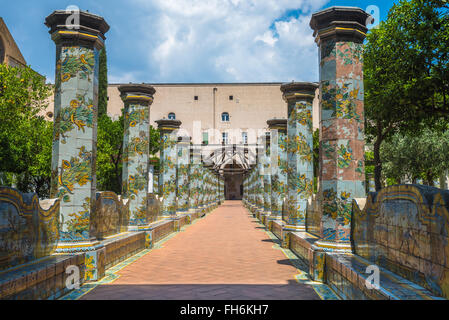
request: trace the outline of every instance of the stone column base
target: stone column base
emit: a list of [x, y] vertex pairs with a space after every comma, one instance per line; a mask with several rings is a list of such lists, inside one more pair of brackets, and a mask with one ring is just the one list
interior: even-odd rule
[[308, 264], [309, 268], [309, 272], [313, 280], [322, 283], [326, 282], [325, 265], [326, 267], [326, 253], [337, 253], [350, 254], [352, 251], [350, 243], [344, 242], [340, 243], [322, 240], [318, 237], [312, 234], [305, 232], [289, 232], [289, 249], [293, 251], [299, 258]]

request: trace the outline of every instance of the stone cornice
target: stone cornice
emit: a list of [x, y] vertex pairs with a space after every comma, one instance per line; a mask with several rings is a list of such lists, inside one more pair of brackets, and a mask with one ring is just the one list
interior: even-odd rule
[[268, 120], [267, 123], [269, 127], [270, 130], [275, 130], [273, 129], [282, 130], [287, 130], [287, 119], [270, 119], [272, 120]]
[[170, 132], [179, 129], [182, 123], [182, 122], [178, 120], [161, 119], [156, 121], [155, 121], [158, 125], [158, 129], [162, 132]]
[[57, 44], [66, 44], [70, 45], [83, 44], [88, 44], [93, 45], [100, 50], [104, 46], [105, 34], [110, 28], [103, 17], [83, 11], [79, 11], [79, 26], [67, 25], [67, 21], [74, 22], [70, 17], [75, 12], [60, 10], [56, 10], [45, 19], [45, 25], [50, 28], [49, 32], [52, 36], [53, 41]]
[[315, 91], [320, 86], [316, 83], [308, 82], [293, 82], [287, 83], [282, 85], [280, 89], [283, 93], [283, 99], [288, 102], [289, 101], [296, 101], [303, 100], [312, 101], [315, 97]]
[[361, 9], [356, 7], [332, 7], [313, 14], [311, 19], [310, 26], [314, 31], [315, 40], [319, 46], [322, 41], [333, 39], [340, 41], [363, 42], [366, 36], [368, 30], [366, 26], [367, 21], [370, 16], [368, 13]]
[[139, 84], [126, 84], [128, 85], [123, 85], [117, 88], [120, 92], [122, 100], [126, 103], [134, 103], [146, 105], [151, 105], [153, 101], [153, 96], [156, 91], [153, 87], [149, 85]]

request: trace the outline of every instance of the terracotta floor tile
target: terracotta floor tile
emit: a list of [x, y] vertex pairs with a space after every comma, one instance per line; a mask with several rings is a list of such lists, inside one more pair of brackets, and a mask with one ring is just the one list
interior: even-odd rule
[[162, 248], [154, 250], [118, 272], [119, 278], [111, 284], [100, 285], [81, 299], [226, 299], [235, 298], [246, 299], [320, 299], [311, 287], [297, 283], [294, 277], [297, 272], [282, 251], [274, 248], [274, 243], [239, 201], [226, 201], [223, 205], [210, 214], [187, 228], [163, 244]]

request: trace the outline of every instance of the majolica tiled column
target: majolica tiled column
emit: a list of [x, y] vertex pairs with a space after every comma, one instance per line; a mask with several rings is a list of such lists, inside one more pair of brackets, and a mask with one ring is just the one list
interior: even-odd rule
[[[265, 145], [264, 162], [263, 160], [264, 172], [263, 178], [264, 182], [264, 215], [266, 215], [267, 216], [271, 214], [271, 169], [270, 146], [270, 142], [271, 138], [270, 136], [270, 132], [267, 132], [265, 141], [266, 141]], [[264, 219], [263, 217], [263, 223], [265, 220]]]
[[219, 205], [221, 200], [220, 197], [220, 181], [218, 172], [214, 172], [214, 189], [215, 201], [217, 207]]
[[177, 187], [177, 196], [178, 200], [177, 213], [180, 214], [186, 214], [189, 210], [189, 195], [189, 174], [190, 152], [190, 137], [179, 137], [177, 148]]
[[204, 213], [205, 209], [205, 192], [204, 173], [204, 168], [202, 163], [201, 161], [198, 167], [199, 172], [198, 179], [198, 210], [202, 213]]
[[203, 163], [201, 169], [202, 169], [201, 182], [201, 188], [202, 192], [201, 195], [201, 200], [202, 208], [204, 213], [207, 213], [208, 205], [208, 179], [206, 166]]
[[[364, 155], [364, 101], [363, 70], [363, 43], [367, 30], [365, 24], [369, 16], [363, 9], [348, 7], [333, 7], [314, 14], [310, 24], [320, 51], [320, 104], [321, 112], [320, 135], [320, 197], [322, 201], [322, 239], [334, 242], [345, 243], [349, 249], [351, 222], [352, 198], [365, 198]], [[344, 248], [342, 243], [335, 248]]]
[[211, 169], [212, 165], [206, 165], [206, 177], [205, 182], [206, 180], [206, 203], [208, 213], [211, 209], [212, 203], [212, 188]]
[[250, 208], [253, 212], [255, 210], [256, 202], [256, 177], [257, 165], [252, 165], [251, 171], [250, 174]]
[[302, 231], [305, 231], [305, 219], [308, 199], [313, 195], [313, 121], [312, 123], [313, 102], [318, 85], [313, 83], [296, 83], [292, 82], [281, 86], [284, 99], [287, 103], [288, 107], [288, 129], [287, 127], [288, 139], [287, 154], [288, 158], [287, 209], [288, 218], [287, 223], [289, 228]]
[[263, 137], [259, 137], [259, 143], [257, 151], [257, 161], [256, 180], [256, 184], [257, 184], [255, 192], [256, 192], [256, 200], [257, 212], [263, 212], [264, 200], [264, 170], [263, 163], [265, 155], [265, 151], [263, 141], [264, 141]]
[[154, 170], [153, 175], [153, 191], [154, 195], [160, 196], [159, 195], [159, 170]]
[[199, 188], [201, 169], [201, 150], [196, 146], [192, 146], [191, 151], [192, 149], [191, 156], [191, 164], [189, 170], [189, 184], [190, 196], [189, 200], [190, 202], [190, 206], [189, 213], [196, 213], [200, 205], [200, 192]]
[[56, 11], [46, 18], [45, 25], [50, 28], [51, 36], [56, 45], [56, 73], [55, 77], [54, 128], [52, 159], [51, 198], [61, 198], [60, 213], [60, 237], [57, 249], [57, 253], [70, 253], [82, 250], [86, 252], [86, 280], [96, 280], [102, 278], [104, 274], [104, 252], [93, 237], [96, 233], [91, 222], [92, 216], [95, 212], [96, 190], [96, 153], [98, 96], [99, 52], [104, 45], [105, 33], [109, 30], [109, 26], [102, 17], [84, 12], [80, 12], [80, 25], [77, 30], [65, 24], [71, 13], [64, 11]]
[[155, 89], [148, 85], [131, 84], [120, 86], [118, 89], [125, 104], [124, 113], [124, 124], [123, 153], [122, 193], [124, 197], [129, 199], [129, 224], [132, 230], [136, 230], [135, 227], [144, 226], [148, 224], [147, 197], [148, 192], [149, 134], [150, 130], [149, 119], [149, 110], [152, 103]]
[[271, 169], [271, 179], [272, 183], [271, 196], [271, 211], [270, 220], [282, 220], [282, 206], [285, 195], [286, 197], [287, 185], [287, 171], [288, 167], [287, 160], [287, 119], [273, 119], [268, 121], [267, 121], [271, 134], [270, 147]]
[[179, 129], [182, 121], [176, 120], [171, 120], [164, 119], [156, 121], [161, 136], [160, 151], [160, 174], [159, 179], [160, 191], [162, 198], [162, 203], [161, 214], [164, 219], [176, 217], [177, 206], [176, 193], [177, 182], [176, 175], [177, 151], [177, 137], [175, 131]]

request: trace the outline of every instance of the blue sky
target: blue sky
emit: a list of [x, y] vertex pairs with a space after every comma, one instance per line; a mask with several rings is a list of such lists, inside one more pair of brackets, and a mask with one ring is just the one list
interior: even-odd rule
[[51, 40], [47, 28], [43, 23], [46, 16], [56, 9], [66, 9], [70, 4], [103, 16], [112, 28], [107, 34], [108, 74], [110, 83], [129, 82], [169, 83], [184, 82], [253, 82], [318, 81], [317, 49], [308, 24], [312, 13], [330, 6], [355, 6], [365, 9], [372, 4], [379, 8], [380, 20], [385, 19], [394, 1], [388, 0], [375, 1], [315, 0], [100, 0], [67, 1], [63, 0], [43, 0], [35, 1], [23, 0], [9, 1], [3, 0], [1, 14], [28, 63], [53, 83], [55, 66], [55, 45]]

